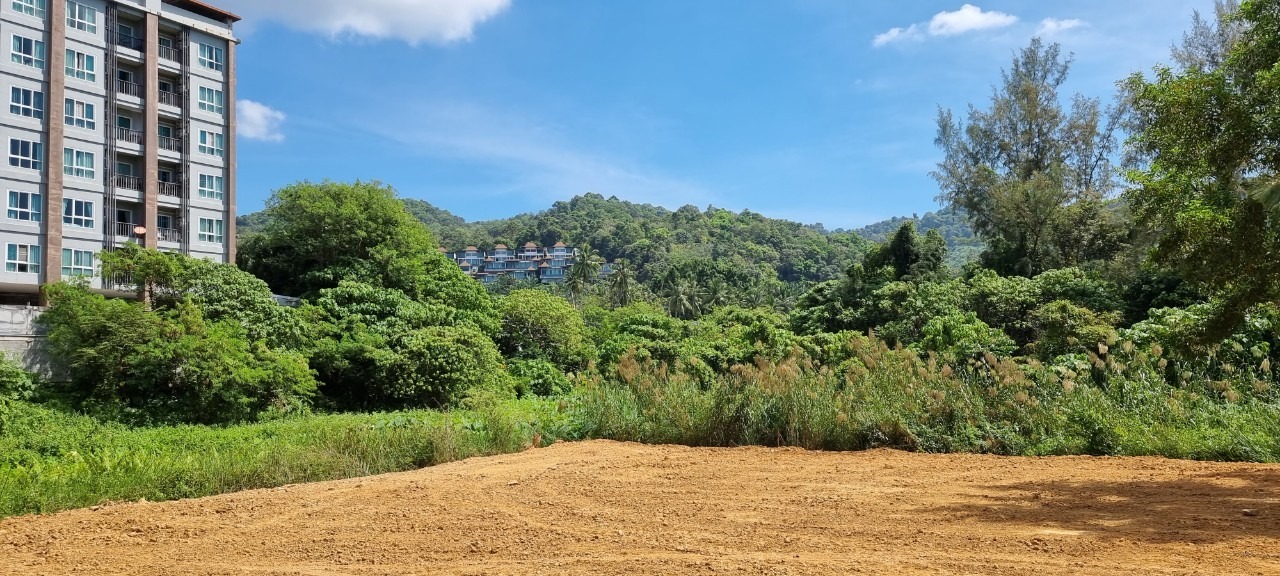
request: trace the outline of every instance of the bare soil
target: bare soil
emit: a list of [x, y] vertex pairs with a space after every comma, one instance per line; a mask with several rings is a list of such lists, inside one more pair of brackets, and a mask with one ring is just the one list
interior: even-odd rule
[[406, 473], [254, 491], [169, 503], [135, 503], [0, 521], [0, 575], [121, 574], [390, 575], [413, 574], [523, 575], [832, 574], [1110, 574], [1132, 576], [1151, 574], [1280, 574], [1280, 466], [1204, 463], [1148, 458], [1006, 458], [972, 455], [923, 455], [880, 450], [860, 453], [819, 453], [790, 449], [700, 449], [599, 442], [555, 445], [514, 455], [474, 459]]

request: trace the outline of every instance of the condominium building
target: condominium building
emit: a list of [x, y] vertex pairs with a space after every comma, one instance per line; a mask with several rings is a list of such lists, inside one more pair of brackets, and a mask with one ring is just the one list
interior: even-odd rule
[[9, 53], [0, 57], [0, 97], [10, 96], [7, 110], [0, 106], [0, 140], [8, 149], [7, 159], [0, 162], [4, 215], [0, 222], [5, 267], [0, 270], [0, 298], [9, 301], [34, 298], [41, 285], [80, 275], [90, 277], [95, 289], [114, 290], [116, 279], [96, 278], [98, 255], [131, 240], [148, 247], [219, 261], [235, 261], [235, 57], [237, 41], [231, 29], [239, 17], [198, 0], [0, 0], [0, 43]]
[[[576, 249], [560, 242], [549, 248], [543, 248], [532, 242], [528, 242], [520, 248], [514, 250], [503, 244], [498, 244], [490, 251], [484, 251], [475, 246], [469, 246], [461, 251], [450, 253], [441, 247], [442, 252], [457, 263], [467, 274], [486, 284], [497, 282], [501, 277], [508, 276], [518, 281], [535, 281], [545, 284], [563, 283], [580, 253]], [[612, 272], [610, 264], [603, 264], [599, 274], [602, 279]]]

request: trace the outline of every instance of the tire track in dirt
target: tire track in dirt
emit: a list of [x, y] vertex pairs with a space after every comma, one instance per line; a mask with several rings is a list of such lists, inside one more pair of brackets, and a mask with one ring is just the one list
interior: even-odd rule
[[741, 574], [764, 575], [829, 574], [1099, 574], [1103, 575], [1280, 574], [1280, 466], [1176, 461], [1154, 458], [1005, 458], [975, 455], [921, 455], [882, 450], [857, 453], [820, 453], [789, 449], [698, 449], [598, 441], [556, 445], [519, 454], [469, 460], [406, 473], [254, 491], [180, 502], [128, 504], [0, 521], [0, 574], [272, 575], [511, 574]]

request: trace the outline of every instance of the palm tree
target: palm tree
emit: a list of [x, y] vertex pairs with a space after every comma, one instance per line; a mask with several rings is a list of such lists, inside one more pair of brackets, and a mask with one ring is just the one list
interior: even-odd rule
[[581, 294], [599, 275], [603, 262], [599, 255], [589, 246], [584, 245], [579, 251], [569, 272], [567, 280], [567, 286], [576, 304]]
[[682, 279], [676, 281], [669, 287], [667, 295], [667, 308], [669, 313], [677, 318], [690, 319], [697, 317], [702, 311], [702, 302], [705, 296], [703, 292], [693, 279]]
[[626, 259], [620, 259], [614, 265], [609, 278], [610, 296], [615, 306], [623, 307], [631, 304], [635, 280], [635, 267]]

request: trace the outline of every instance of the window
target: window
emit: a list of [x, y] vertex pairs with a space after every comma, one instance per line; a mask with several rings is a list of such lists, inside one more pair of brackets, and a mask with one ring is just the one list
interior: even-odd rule
[[222, 71], [224, 66], [224, 53], [223, 49], [207, 44], [199, 43], [199, 56], [198, 61], [201, 66], [213, 70]]
[[66, 65], [65, 72], [67, 76], [90, 82], [96, 82], [95, 64], [95, 60], [94, 56], [76, 51], [71, 49], [66, 49]]
[[12, 0], [13, 11], [42, 19], [46, 16], [46, 0]]
[[64, 174], [78, 178], [91, 179], [95, 178], [95, 153], [82, 151], [71, 148], [64, 148]]
[[8, 211], [7, 215], [10, 220], [14, 220], [38, 223], [42, 221], [42, 195], [37, 193], [23, 192], [10, 190], [8, 196]]
[[75, 277], [80, 276], [89, 277], [93, 276], [94, 270], [94, 255], [93, 251], [68, 249], [64, 248], [62, 251], [62, 276], [67, 277]]
[[40, 247], [37, 245], [19, 244], [7, 243], [6, 260], [6, 271], [11, 272], [37, 274], [40, 272]]
[[39, 171], [43, 169], [43, 146], [41, 143], [13, 138], [10, 138], [10, 144], [9, 165], [15, 167], [31, 169]]
[[97, 12], [95, 8], [80, 3], [72, 0], [67, 0], [66, 5], [67, 27], [81, 30], [95, 35], [97, 30], [96, 23], [96, 18]]
[[43, 41], [35, 40], [16, 35], [12, 35], [12, 51], [11, 56], [12, 62], [43, 70], [45, 67], [45, 45]]
[[96, 130], [96, 118], [94, 105], [69, 98], [65, 98], [64, 123], [69, 126], [91, 130]]
[[11, 107], [10, 109], [12, 114], [35, 119], [43, 119], [44, 115], [44, 94], [38, 90], [30, 90], [14, 86], [11, 90]]
[[200, 87], [199, 92], [199, 108], [204, 111], [211, 112], [222, 116], [224, 110], [223, 101], [223, 91], [205, 87]]
[[223, 221], [218, 219], [199, 218], [199, 231], [198, 238], [200, 242], [219, 244], [223, 244]]
[[222, 134], [201, 130], [199, 134], [199, 151], [204, 154], [221, 157], [224, 155], [224, 137]]
[[224, 198], [224, 178], [221, 176], [217, 176], [205, 174], [200, 174], [199, 178], [198, 195], [203, 198], [214, 199], [220, 200]]
[[63, 220], [64, 224], [76, 227], [93, 229], [94, 225], [94, 203], [90, 201], [79, 200], [67, 198], [63, 202]]
[[174, 224], [174, 218], [172, 215], [162, 214], [157, 214], [157, 227], [162, 230], [176, 230], [176, 226]]

